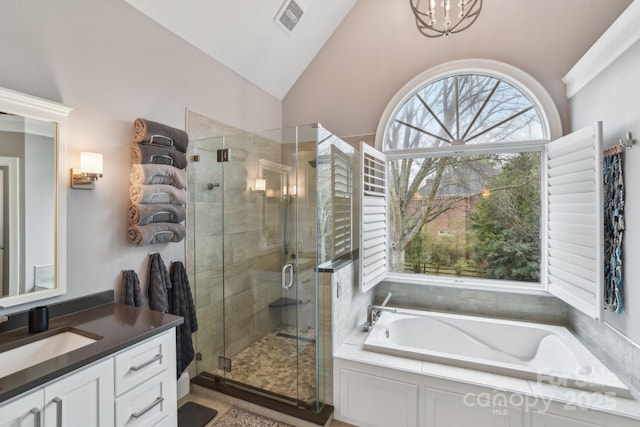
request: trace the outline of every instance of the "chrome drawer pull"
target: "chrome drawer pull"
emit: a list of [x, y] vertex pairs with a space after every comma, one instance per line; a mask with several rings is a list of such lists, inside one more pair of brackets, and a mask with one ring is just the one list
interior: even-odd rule
[[161, 361], [163, 357], [163, 355], [162, 354], [158, 354], [155, 356], [150, 360], [146, 362], [136, 366], [132, 366], [129, 370], [136, 371], [140, 370], [143, 368], [157, 361]]
[[63, 427], [62, 416], [62, 399], [58, 397], [57, 397], [53, 399], [53, 401], [56, 405], [57, 409], [56, 420], [56, 427]]
[[42, 425], [41, 412], [38, 408], [35, 408], [31, 409], [30, 413], [34, 415], [34, 426], [39, 427], [43, 426]]
[[131, 414], [131, 417], [135, 418], [139, 418], [156, 406], [163, 402], [164, 401], [164, 397], [158, 397], [154, 400], [155, 401], [142, 410], [138, 412]]

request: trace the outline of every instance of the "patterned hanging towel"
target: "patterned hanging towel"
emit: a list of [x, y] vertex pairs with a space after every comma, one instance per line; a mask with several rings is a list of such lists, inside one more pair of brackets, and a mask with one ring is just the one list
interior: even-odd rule
[[603, 160], [604, 190], [604, 278], [604, 309], [619, 313], [623, 310], [623, 236], [625, 227], [624, 214], [624, 183], [623, 174], [624, 152], [606, 155]]
[[122, 290], [120, 303], [137, 307], [141, 307], [143, 305], [141, 288], [138, 276], [134, 270], [126, 270], [122, 272]]
[[172, 287], [169, 274], [163, 261], [159, 253], [153, 253], [149, 255], [149, 268], [148, 287], [149, 309], [166, 313], [168, 312], [168, 292], [171, 292]]

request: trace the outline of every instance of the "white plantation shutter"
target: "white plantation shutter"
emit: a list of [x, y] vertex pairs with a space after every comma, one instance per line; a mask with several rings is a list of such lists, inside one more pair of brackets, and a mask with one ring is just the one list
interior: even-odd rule
[[350, 253], [352, 249], [352, 194], [353, 192], [351, 158], [335, 146], [331, 145], [331, 174], [332, 196], [333, 253], [333, 260], [341, 256]]
[[576, 308], [597, 319], [601, 318], [603, 274], [602, 165], [602, 123], [598, 122], [595, 126], [583, 129], [547, 144], [547, 188], [546, 285], [548, 291]]
[[361, 153], [361, 177], [360, 188], [361, 216], [360, 239], [360, 283], [362, 292], [367, 292], [386, 277], [388, 264], [387, 239], [387, 188], [386, 159], [385, 155], [361, 141], [360, 147]]

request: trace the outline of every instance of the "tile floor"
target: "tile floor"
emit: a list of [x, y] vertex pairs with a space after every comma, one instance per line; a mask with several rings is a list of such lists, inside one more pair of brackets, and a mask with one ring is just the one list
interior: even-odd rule
[[[226, 374], [227, 379], [232, 380], [278, 394], [312, 404], [316, 402], [315, 373], [315, 341], [301, 333], [302, 338], [297, 342], [294, 335], [296, 330], [284, 330], [267, 335], [232, 357], [232, 371]], [[222, 371], [217, 370], [214, 374], [221, 376], [225, 376]], [[298, 362], [299, 369], [295, 369]]]
[[[232, 402], [233, 398], [224, 397], [215, 392], [207, 390], [202, 390], [196, 393], [192, 392], [178, 402], [178, 407], [182, 406], [185, 402], [191, 401], [218, 410], [217, 416], [204, 427], [214, 427], [217, 420], [235, 405], [245, 410], [275, 419], [281, 422], [287, 423], [295, 427], [300, 427], [319, 426], [302, 421], [298, 422], [297, 420], [290, 417], [281, 417], [264, 408], [245, 402]], [[358, 427], [345, 423], [332, 419], [326, 427]]]

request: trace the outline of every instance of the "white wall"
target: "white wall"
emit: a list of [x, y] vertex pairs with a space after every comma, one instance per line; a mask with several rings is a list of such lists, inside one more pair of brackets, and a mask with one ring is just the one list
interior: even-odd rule
[[580, 0], [497, 0], [485, 1], [481, 15], [475, 24], [464, 32], [447, 38], [429, 39], [419, 34], [407, 1], [399, 0], [364, 0], [357, 3], [283, 101], [283, 122], [285, 126], [304, 123], [319, 122], [339, 136], [369, 134], [375, 131], [382, 112], [393, 95], [413, 77], [436, 65], [456, 59], [471, 58], [487, 58], [505, 62], [522, 69], [540, 82], [549, 92], [558, 107], [565, 129], [569, 128], [569, 108], [561, 79], [565, 74], [631, 2], [627, 0], [588, 1]]
[[[633, 132], [635, 138], [640, 137], [640, 109], [638, 105], [640, 98], [640, 86], [638, 82], [638, 70], [640, 70], [640, 41], [633, 46], [594, 79], [571, 99], [572, 117], [572, 129], [578, 129], [590, 125], [599, 120], [603, 121], [605, 146], [612, 146], [629, 131]], [[624, 282], [624, 313], [605, 313], [605, 321], [640, 345], [640, 287], [638, 283], [640, 279], [640, 265], [636, 260], [636, 254], [640, 255], [640, 224], [635, 221], [640, 215], [640, 196], [635, 188], [640, 179], [640, 144], [625, 153], [625, 165], [624, 169], [626, 186], [624, 250], [623, 254]]]
[[121, 0], [65, 0], [47, 1], [25, 0], [3, 0], [0, 18], [0, 86], [60, 102], [75, 109], [69, 116], [68, 149], [70, 167], [79, 165], [79, 151], [96, 151], [104, 153], [104, 177], [98, 183], [95, 191], [68, 190], [68, 293], [59, 300], [119, 288], [122, 269], [135, 269], [146, 285], [147, 252], [160, 251], [166, 263], [185, 259], [185, 242], [137, 248], [129, 244], [126, 239], [131, 140], [135, 118], [143, 117], [184, 129], [186, 107], [239, 128], [254, 130], [276, 128], [281, 125], [281, 102], [241, 78], [146, 17]]

